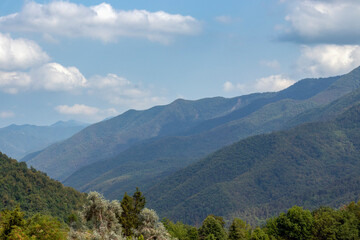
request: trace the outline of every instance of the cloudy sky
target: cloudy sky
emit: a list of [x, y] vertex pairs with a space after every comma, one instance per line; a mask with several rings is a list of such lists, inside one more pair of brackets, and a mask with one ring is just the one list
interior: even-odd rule
[[360, 0], [354, 0], [188, 0], [171, 1], [167, 0], [110, 0], [106, 2], [94, 0], [45, 1], [41, 0], [0, 0], [0, 128], [12, 124], [26, 124], [47, 125], [60, 120], [77, 120], [91, 123], [120, 114], [129, 109], [145, 109], [155, 105], [167, 104], [177, 98], [194, 99], [218, 96], [231, 97], [255, 92], [278, 91], [305, 77], [322, 77], [343, 74], [360, 65]]

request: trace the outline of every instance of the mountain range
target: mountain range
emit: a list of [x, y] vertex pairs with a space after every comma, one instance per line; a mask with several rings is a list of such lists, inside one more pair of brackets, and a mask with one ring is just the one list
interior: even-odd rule
[[[218, 149], [252, 135], [288, 128], [295, 125], [312, 120], [305, 116], [297, 118], [308, 111], [333, 101], [357, 88], [360, 81], [360, 69], [356, 69], [350, 73], [343, 76], [319, 79], [305, 79], [282, 91], [275, 93], [254, 94], [230, 99], [220, 99], [224, 101], [230, 101], [231, 111], [220, 116], [198, 122], [187, 128], [178, 128], [178, 135], [157, 136], [134, 144], [114, 157], [87, 165], [79, 169], [62, 182], [82, 191], [98, 190], [110, 198], [120, 198], [125, 191], [132, 191], [136, 187], [140, 187], [145, 191], [163, 178], [192, 163]], [[164, 108], [174, 109], [174, 105], [193, 105], [199, 103], [196, 101], [178, 100]], [[211, 109], [211, 101], [216, 99], [201, 99], [200, 101], [208, 103], [204, 106]]]
[[[52, 145], [25, 158], [28, 164], [43, 171], [67, 185], [83, 191], [97, 190], [112, 199], [121, 199], [125, 191], [132, 191], [139, 186], [149, 197], [149, 204], [164, 216], [191, 223], [202, 220], [206, 214], [212, 213], [229, 217], [233, 213], [255, 222], [254, 216], [265, 218], [285, 209], [298, 201], [306, 207], [329, 202], [334, 205], [351, 200], [359, 192], [356, 187], [357, 179], [353, 171], [358, 171], [356, 159], [356, 120], [357, 103], [359, 99], [360, 67], [347, 74], [334, 77], [302, 80], [282, 91], [271, 93], [257, 93], [228, 99], [219, 97], [191, 101], [179, 99], [168, 105], [154, 107], [143, 111], [130, 110], [114, 118], [90, 126], [64, 141]], [[349, 130], [344, 127], [341, 118], [355, 127]], [[334, 159], [333, 165], [328, 169], [326, 164], [329, 159]], [[342, 155], [349, 150], [349, 155]], [[349, 164], [346, 159], [352, 160]], [[338, 175], [334, 169], [338, 169]]]
[[253, 136], [226, 147], [179, 171], [166, 178], [148, 190], [147, 194], [150, 206], [154, 208], [163, 216], [193, 224], [200, 223], [203, 218], [210, 214], [224, 216], [228, 219], [239, 217], [257, 225], [260, 218], [265, 220], [294, 205], [299, 205], [312, 209], [324, 205], [339, 207], [349, 201], [358, 201], [360, 197], [360, 163], [359, 159], [360, 151], [360, 88], [332, 103], [306, 115], [316, 119], [323, 118], [332, 118], [332, 120], [303, 124], [288, 130]]
[[43, 149], [48, 146], [56, 142], [66, 139], [70, 137], [77, 132], [78, 132], [87, 126], [88, 124], [83, 123], [71, 120], [72, 121], [60, 121], [53, 124], [49, 126], [40, 126], [25, 124], [27, 125], [17, 125], [13, 124], [9, 126], [0, 129], [0, 151], [7, 154], [7, 155], [17, 159], [21, 159], [26, 155]]

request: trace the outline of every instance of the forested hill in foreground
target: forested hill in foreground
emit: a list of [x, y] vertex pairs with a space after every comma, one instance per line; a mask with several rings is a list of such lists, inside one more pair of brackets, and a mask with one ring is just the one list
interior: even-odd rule
[[50, 145], [54, 143], [68, 138], [86, 127], [88, 124], [83, 123], [74, 121], [60, 121], [49, 126], [40, 126], [25, 124], [27, 125], [17, 125], [13, 124], [9, 126], [0, 129], [0, 151], [15, 159], [21, 159], [26, 155], [35, 151], [41, 150]]
[[[333, 101], [357, 88], [360, 84], [360, 67], [343, 76], [321, 79], [308, 79], [302, 80], [290, 87], [277, 93], [268, 93], [251, 101], [226, 115], [203, 121], [185, 131], [181, 132], [176, 136], [164, 136], [151, 139], [135, 144], [116, 156], [105, 161], [100, 161], [81, 168], [64, 181], [64, 184], [83, 191], [95, 190], [104, 193], [106, 197], [113, 199], [121, 197], [123, 192], [139, 187], [145, 191], [165, 177], [207, 155], [214, 151], [252, 135], [269, 132], [286, 128], [315, 119], [315, 114], [301, 116], [307, 111], [316, 108], [318, 113], [318, 107], [324, 103]], [[241, 96], [238, 100], [245, 99]]]
[[80, 210], [85, 200], [85, 194], [79, 192], [69, 187], [65, 187], [59, 182], [51, 179], [43, 173], [31, 168], [29, 170], [24, 162], [18, 162], [15, 160], [8, 157], [0, 152], [0, 209], [8, 208], [12, 208], [20, 204], [21, 208], [30, 214], [39, 213], [48, 214], [61, 219], [66, 219], [73, 211]]
[[157, 210], [163, 216], [191, 223], [198, 223], [210, 213], [230, 218], [236, 216], [248, 220], [253, 223], [260, 219], [265, 219], [289, 208], [294, 205], [300, 205], [307, 208], [311, 208], [327, 205], [338, 207], [350, 201], [358, 201], [360, 196], [360, 103], [356, 104], [332, 121], [305, 124], [286, 131], [251, 137], [217, 151], [204, 159], [168, 177], [147, 192], [150, 206]]

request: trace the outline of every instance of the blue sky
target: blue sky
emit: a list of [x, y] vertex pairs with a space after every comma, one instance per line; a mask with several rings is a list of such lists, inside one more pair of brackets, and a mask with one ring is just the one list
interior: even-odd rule
[[91, 123], [120, 114], [129, 109], [145, 109], [155, 105], [167, 104], [178, 98], [193, 99], [218, 96], [231, 97], [255, 92], [278, 91], [305, 77], [322, 77], [343, 74], [360, 65], [360, 0], [229, 0], [217, 1], [201, 0], [195, 1], [185, 0], [171, 1], [167, 0], [101, 1], [94, 0], [80, 1], [1, 0], [0, 5], [0, 128], [13, 123], [47, 125], [57, 121], [73, 119]]

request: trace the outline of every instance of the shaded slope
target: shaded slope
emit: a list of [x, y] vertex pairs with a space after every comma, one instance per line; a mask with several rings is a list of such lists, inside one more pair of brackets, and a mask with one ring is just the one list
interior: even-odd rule
[[200, 161], [174, 174], [149, 190], [146, 195], [150, 206], [155, 209], [163, 216], [191, 223], [195, 223], [210, 214], [219, 215], [229, 217], [235, 215], [253, 222], [258, 218], [266, 218], [285, 210], [295, 204], [311, 208], [325, 204], [337, 207], [349, 201], [357, 200], [360, 195], [360, 105], [358, 104], [341, 115], [335, 121], [305, 124], [287, 131], [251, 137], [220, 150]]
[[43, 213], [58, 217], [65, 220], [72, 211], [80, 210], [85, 200], [85, 195], [69, 187], [65, 187], [59, 182], [51, 179], [45, 174], [34, 169], [28, 169], [24, 162], [18, 162], [15, 160], [8, 157], [0, 152], [0, 209], [11, 208], [19, 204], [23, 210], [32, 214], [40, 212]]
[[[63, 182], [64, 184], [74, 187], [82, 191], [96, 190], [102, 192], [109, 198], [120, 198], [123, 192], [130, 191], [136, 187], [146, 190], [164, 177], [208, 154], [220, 148], [252, 135], [279, 130], [292, 124], [288, 122], [299, 114], [320, 105], [314, 99], [319, 99], [319, 93], [329, 101], [336, 99], [336, 95], [328, 94], [334, 84], [349, 79], [360, 82], [359, 68], [347, 75], [325, 79], [305, 79], [284, 90], [277, 93], [269, 93], [261, 98], [256, 99], [226, 115], [202, 122], [192, 128], [196, 134], [190, 135], [188, 130], [181, 136], [152, 139], [132, 147], [111, 159], [92, 164], [80, 169]], [[340, 88], [344, 95], [349, 91], [349, 87]], [[250, 111], [249, 105], [257, 110]], [[236, 115], [241, 117], [237, 119]]]
[[44, 149], [46, 147], [58, 141], [60, 141], [70, 137], [81, 130], [87, 126], [83, 123], [79, 123], [72, 121], [67, 122], [59, 122], [50, 126], [21, 125], [16, 125], [14, 124], [4, 128], [0, 128], [0, 151], [1, 151], [14, 158], [19, 159], [32, 152]]

